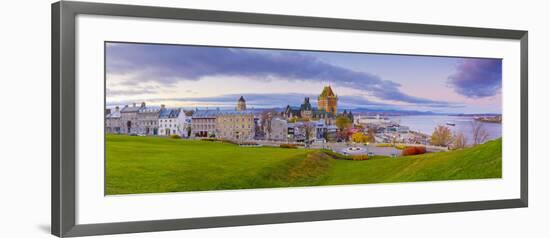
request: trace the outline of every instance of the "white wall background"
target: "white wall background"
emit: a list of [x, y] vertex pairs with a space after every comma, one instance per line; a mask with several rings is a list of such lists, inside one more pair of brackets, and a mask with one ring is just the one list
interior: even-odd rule
[[[225, 1], [203, 0], [199, 1], [137, 0], [108, 2], [148, 4], [192, 8], [361, 19], [516, 29], [529, 30], [530, 109], [530, 208], [516, 209], [362, 219], [213, 229], [120, 235], [114, 237], [338, 237], [521, 237], [549, 237], [548, 214], [550, 210], [550, 174], [546, 170], [550, 165], [548, 155], [545, 151], [546, 136], [550, 131], [545, 119], [550, 115], [548, 110], [550, 74], [547, 70], [549, 62], [547, 55], [550, 51], [550, 30], [547, 4], [543, 1], [474, 1], [468, 0], [456, 1], [346, 1], [297, 1], [288, 0], [266, 1], [242, 0]], [[2, 7], [1, 19], [0, 70], [0, 97], [2, 105], [0, 112], [0, 125], [3, 125], [0, 147], [0, 183], [2, 190], [0, 198], [0, 237], [49, 237], [50, 211], [50, 1], [38, 0], [6, 1]]]

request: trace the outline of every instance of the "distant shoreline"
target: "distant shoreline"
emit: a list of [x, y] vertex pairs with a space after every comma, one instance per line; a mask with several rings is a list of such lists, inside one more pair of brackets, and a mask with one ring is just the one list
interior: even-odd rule
[[492, 118], [475, 118], [476, 121], [484, 122], [489, 123], [494, 123], [501, 124], [502, 122], [501, 118], [499, 117], [496, 117]]

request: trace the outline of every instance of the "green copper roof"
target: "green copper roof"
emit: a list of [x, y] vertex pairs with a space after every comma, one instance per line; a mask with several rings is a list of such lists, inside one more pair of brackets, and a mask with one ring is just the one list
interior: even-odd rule
[[325, 86], [321, 94], [320, 93], [320, 97], [326, 97], [335, 96], [335, 95], [330, 86]]

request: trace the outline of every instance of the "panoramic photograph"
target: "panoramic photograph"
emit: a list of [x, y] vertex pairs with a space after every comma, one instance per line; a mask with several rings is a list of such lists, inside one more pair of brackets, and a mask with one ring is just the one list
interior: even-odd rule
[[484, 58], [273, 49], [120, 42], [105, 42], [105, 194], [110, 195], [224, 190], [439, 181], [478, 179], [497, 179], [502, 177], [502, 59]]

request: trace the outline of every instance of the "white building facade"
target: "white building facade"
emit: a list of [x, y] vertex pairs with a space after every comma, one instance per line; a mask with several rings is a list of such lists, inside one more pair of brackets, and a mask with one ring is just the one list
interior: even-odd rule
[[188, 137], [188, 132], [191, 128], [191, 117], [187, 115], [185, 111], [181, 108], [173, 109], [169, 109], [162, 107], [160, 111], [158, 119], [159, 129], [159, 135], [164, 136], [177, 135], [183, 137]]

